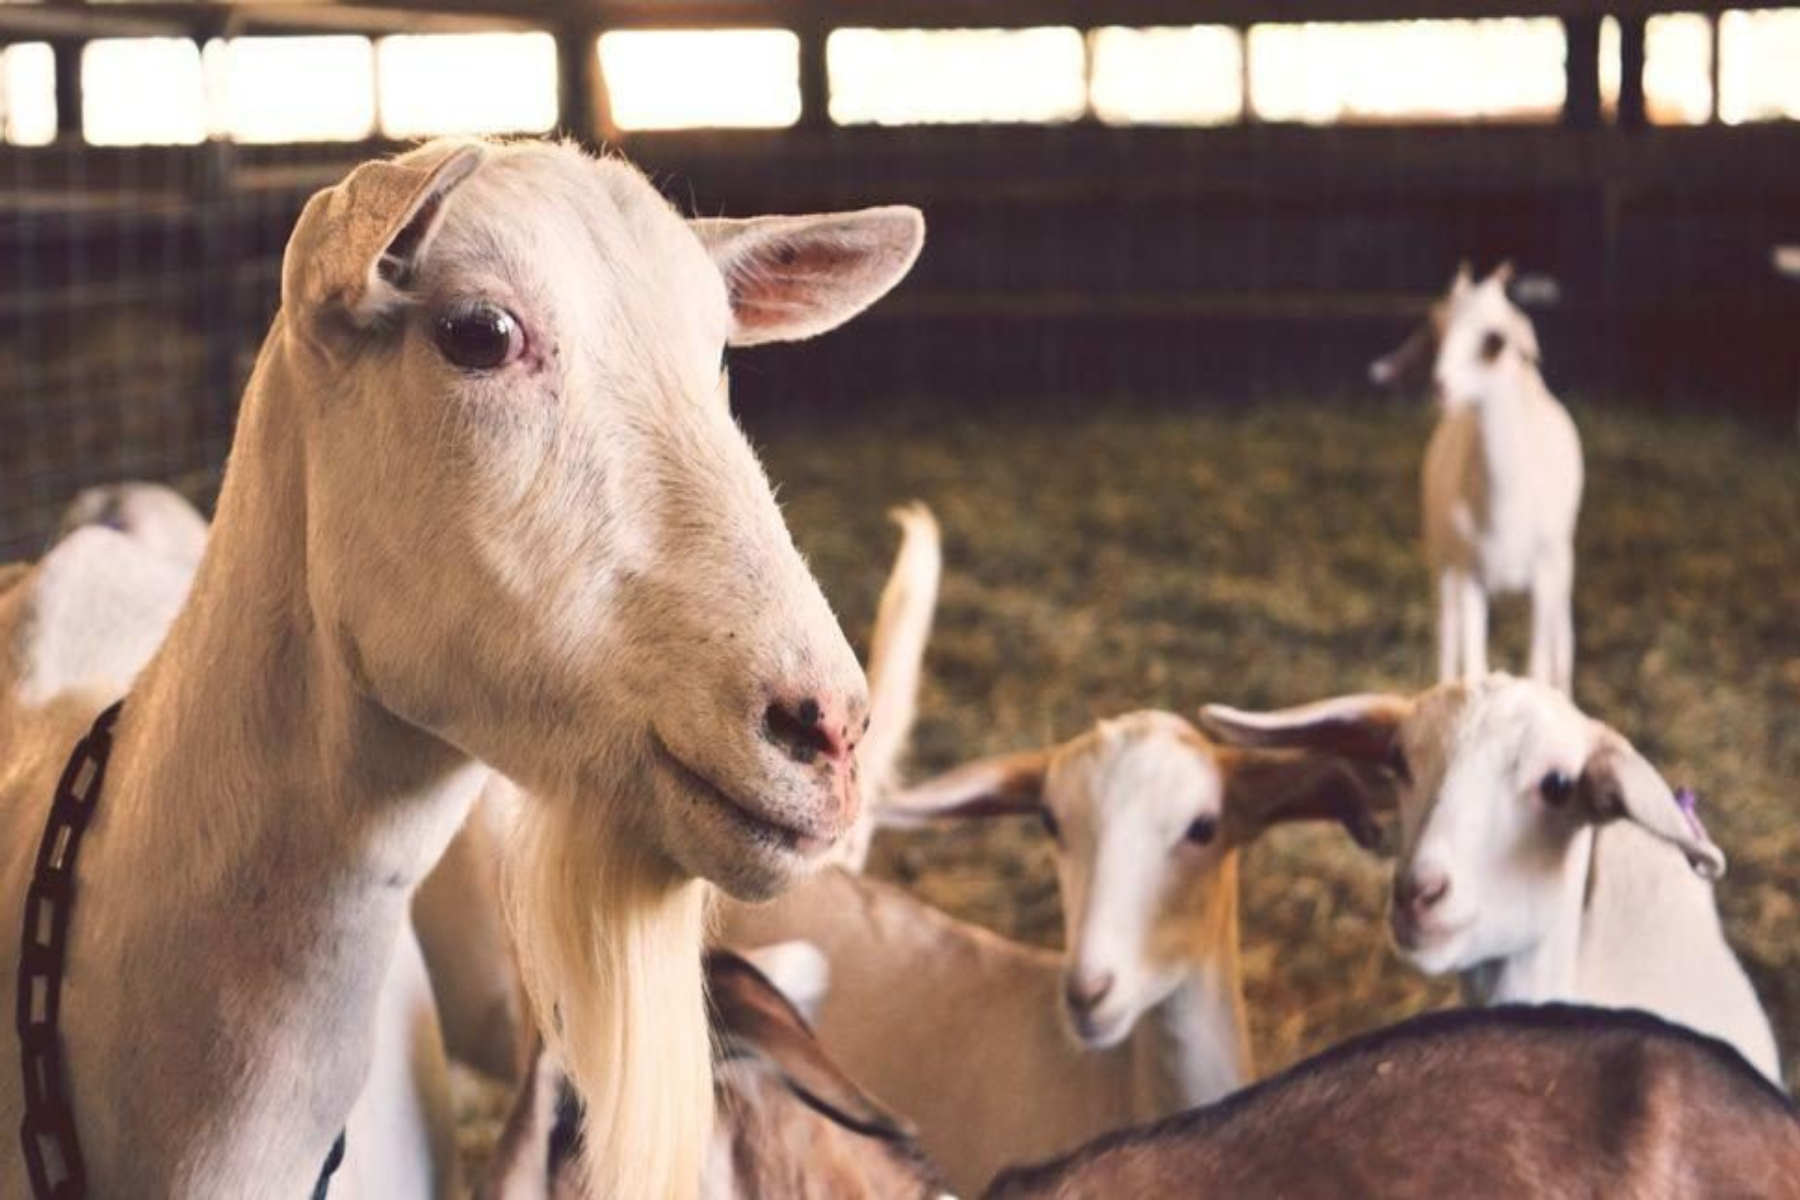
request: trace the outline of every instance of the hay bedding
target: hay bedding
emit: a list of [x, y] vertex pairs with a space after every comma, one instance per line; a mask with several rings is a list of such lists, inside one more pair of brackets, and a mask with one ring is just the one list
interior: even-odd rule
[[[1417, 545], [1416, 475], [1431, 417], [1420, 405], [1273, 405], [1246, 412], [1063, 404], [954, 416], [946, 405], [847, 418], [752, 422], [796, 537], [860, 647], [897, 538], [884, 509], [914, 496], [930, 502], [945, 528], [945, 575], [911, 759], [914, 778], [975, 756], [1066, 738], [1100, 717], [1149, 706], [1186, 712], [1209, 699], [1271, 707], [1353, 690], [1416, 690], [1435, 679], [1435, 593]], [[1672, 780], [1699, 788], [1710, 829], [1731, 858], [1719, 895], [1727, 930], [1774, 1019], [1790, 1083], [1800, 1082], [1800, 571], [1800, 456], [1787, 433], [1708, 416], [1637, 413], [1577, 406], [1589, 471], [1578, 548], [1576, 698], [1628, 734]], [[1248, 852], [1244, 873], [1244, 965], [1258, 1069], [1268, 1073], [1346, 1037], [1455, 1000], [1451, 984], [1414, 975], [1388, 949], [1382, 919], [1388, 864], [1361, 853], [1336, 829], [1282, 829]], [[871, 869], [959, 916], [1046, 946], [1059, 943], [1061, 922], [1049, 847], [1035, 823], [1011, 819], [878, 839]], [[1528, 612], [1517, 599], [1495, 609], [1493, 663], [1522, 670]]]
[[[945, 577], [911, 761], [913, 777], [977, 756], [1069, 736], [1099, 717], [1147, 706], [1186, 712], [1209, 699], [1271, 707], [1353, 690], [1414, 690], [1435, 680], [1435, 592], [1418, 547], [1417, 469], [1432, 418], [1422, 405], [1273, 404], [1249, 411], [1021, 407], [977, 416], [895, 411], [839, 425], [770, 428], [760, 440], [796, 537], [861, 646], [896, 538], [883, 509], [915, 495], [932, 504], [945, 528]], [[1576, 406], [1588, 460], [1576, 593], [1578, 702], [1627, 733], [1673, 781], [1697, 787], [1710, 828], [1732, 862], [1718, 893], [1728, 932], [1774, 1019], [1790, 1081], [1800, 1080], [1800, 618], [1800, 460], [1789, 433], [1715, 417]], [[1244, 874], [1245, 969], [1259, 1069], [1272, 1071], [1353, 1034], [1455, 999], [1452, 986], [1413, 975], [1387, 948], [1382, 915], [1388, 865], [1360, 852], [1336, 829], [1282, 829], [1248, 853]], [[1062, 928], [1048, 847], [1035, 823], [1015, 820], [880, 838], [871, 868], [957, 915], [1031, 941], [1056, 945]], [[1493, 662], [1522, 671], [1529, 613], [1515, 598], [1495, 610]]]

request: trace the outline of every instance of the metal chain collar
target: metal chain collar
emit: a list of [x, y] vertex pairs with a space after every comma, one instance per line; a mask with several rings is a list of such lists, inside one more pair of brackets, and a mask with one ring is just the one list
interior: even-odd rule
[[[38, 1200], [82, 1200], [86, 1195], [85, 1172], [72, 1110], [64, 1087], [59, 1031], [60, 995], [67, 954], [67, 937], [74, 896], [74, 866], [80, 842], [97, 806], [112, 745], [112, 732], [123, 705], [122, 699], [100, 713], [88, 735], [75, 748], [57, 786], [26, 897], [17, 986], [16, 1028], [20, 1043], [24, 1083], [24, 1114], [20, 1135], [33, 1195]], [[345, 1151], [345, 1136], [339, 1133], [312, 1193], [314, 1200], [322, 1200]]]

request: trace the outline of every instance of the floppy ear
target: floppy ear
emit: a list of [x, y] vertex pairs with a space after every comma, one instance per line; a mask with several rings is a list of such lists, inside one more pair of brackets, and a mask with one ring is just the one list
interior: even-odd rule
[[1266, 713], [1253, 712], [1215, 704], [1203, 707], [1198, 716], [1200, 727], [1217, 740], [1240, 747], [1298, 749], [1380, 763], [1387, 759], [1399, 726], [1412, 709], [1412, 700], [1389, 694], [1357, 694]]
[[1680, 802], [1657, 771], [1623, 736], [1602, 724], [1595, 748], [1591, 751], [1577, 783], [1576, 795], [1586, 819], [1600, 824], [1620, 818], [1631, 820], [1657, 837], [1681, 850], [1696, 873], [1709, 880], [1719, 878], [1727, 868], [1723, 851], [1709, 838], [1690, 802]]
[[742, 220], [700, 219], [688, 222], [724, 277], [734, 318], [728, 344], [739, 346], [807, 339], [839, 326], [883, 296], [905, 276], [920, 252], [924, 236], [923, 216], [914, 207], [892, 206], [847, 213], [806, 216], [774, 216]]
[[488, 151], [478, 143], [428, 147], [401, 159], [370, 162], [355, 169], [342, 183], [314, 195], [305, 207], [284, 255], [282, 302], [287, 312], [314, 322], [321, 317], [342, 317], [359, 329], [374, 324], [398, 305], [441, 223], [448, 198], [484, 161]]
[[1381, 829], [1374, 816], [1377, 810], [1391, 810], [1396, 800], [1392, 778], [1365, 762], [1292, 750], [1227, 749], [1215, 752], [1224, 777], [1224, 832], [1231, 845], [1246, 845], [1273, 825], [1288, 821], [1329, 820], [1341, 822], [1354, 840], [1366, 850], [1380, 845]]
[[724, 1059], [751, 1057], [764, 1062], [778, 1072], [791, 1090], [812, 1108], [847, 1129], [867, 1136], [895, 1140], [913, 1136], [907, 1125], [850, 1079], [823, 1049], [797, 1009], [761, 972], [739, 955], [716, 950], [706, 955], [706, 975], [721, 1054]]
[[1044, 783], [1055, 746], [1011, 753], [974, 761], [893, 795], [876, 810], [877, 824], [887, 827], [910, 828], [938, 818], [1025, 815], [1037, 812], [1041, 808]]
[[829, 988], [830, 964], [818, 947], [811, 942], [795, 939], [741, 951], [741, 956], [781, 992], [809, 1023], [816, 1021]]

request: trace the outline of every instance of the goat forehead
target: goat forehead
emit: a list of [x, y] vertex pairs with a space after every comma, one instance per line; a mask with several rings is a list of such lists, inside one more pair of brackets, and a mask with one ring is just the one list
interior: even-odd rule
[[1531, 681], [1496, 675], [1477, 684], [1447, 689], [1421, 703], [1408, 723], [1408, 752], [1428, 805], [1435, 806], [1452, 794], [1471, 804], [1490, 802], [1524, 784], [1529, 774], [1554, 767], [1569, 770], [1578, 769], [1587, 741], [1587, 721], [1562, 695]]
[[662, 307], [674, 318], [708, 320], [722, 327], [727, 314], [723, 283], [697, 238], [642, 174], [619, 159], [594, 159], [571, 147], [543, 143], [501, 148], [465, 185], [448, 210], [438, 244], [447, 270], [499, 278], [527, 290], [553, 292], [560, 304], [611, 290], [632, 298], [628, 309], [636, 314]]
[[1073, 744], [1056, 765], [1049, 790], [1064, 808], [1083, 806], [1091, 809], [1096, 819], [1116, 820], [1129, 813], [1167, 815], [1171, 820], [1191, 818], [1193, 805], [1218, 809], [1222, 781], [1214, 762], [1198, 748], [1198, 735], [1180, 719], [1164, 713], [1139, 713], [1104, 722]]

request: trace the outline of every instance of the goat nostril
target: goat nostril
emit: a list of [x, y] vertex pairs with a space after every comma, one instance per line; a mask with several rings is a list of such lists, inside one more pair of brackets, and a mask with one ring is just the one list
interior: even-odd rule
[[1443, 900], [1451, 887], [1446, 877], [1437, 877], [1425, 882], [1420, 888], [1415, 898], [1416, 904], [1424, 910], [1434, 907]]
[[1095, 977], [1070, 977], [1065, 984], [1065, 999], [1070, 1009], [1078, 1013], [1089, 1012], [1103, 1001], [1110, 992], [1114, 982], [1113, 974], [1108, 972]]
[[821, 754], [833, 759], [843, 757], [842, 744], [821, 722], [822, 711], [818, 701], [810, 697], [803, 700], [791, 710], [780, 702], [771, 703], [764, 714], [764, 731], [769, 740], [798, 762], [809, 765]]
[[1451, 889], [1447, 876], [1435, 875], [1422, 878], [1409, 873], [1396, 878], [1394, 889], [1394, 900], [1397, 907], [1421, 912], [1431, 909], [1441, 902]]

